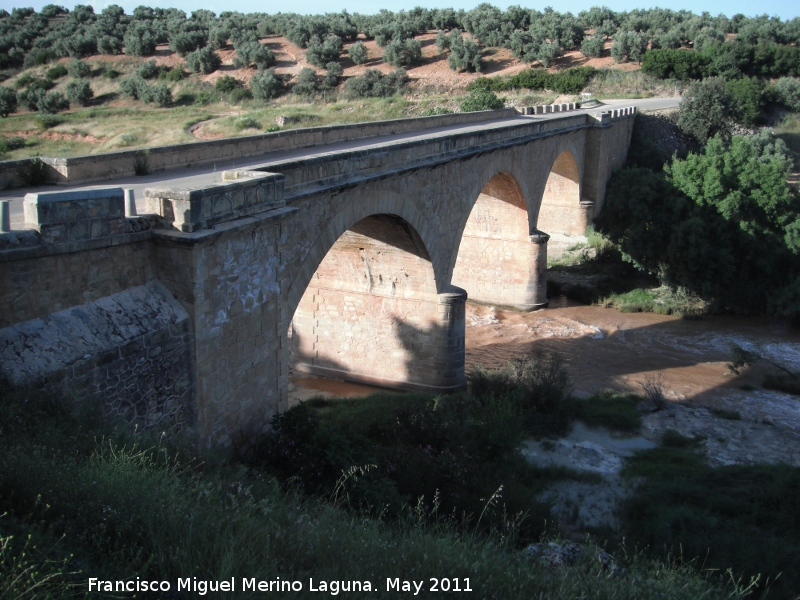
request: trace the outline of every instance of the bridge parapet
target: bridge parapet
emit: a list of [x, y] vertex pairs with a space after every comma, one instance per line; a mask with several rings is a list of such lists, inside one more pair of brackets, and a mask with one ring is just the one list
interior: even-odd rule
[[162, 217], [165, 226], [171, 226], [183, 232], [191, 232], [212, 228], [218, 224], [254, 215], [285, 206], [283, 190], [284, 184], [284, 175], [280, 174], [245, 170], [231, 170], [222, 173], [222, 182], [208, 186], [186, 189], [158, 188], [149, 188], [145, 189], [146, 211]]

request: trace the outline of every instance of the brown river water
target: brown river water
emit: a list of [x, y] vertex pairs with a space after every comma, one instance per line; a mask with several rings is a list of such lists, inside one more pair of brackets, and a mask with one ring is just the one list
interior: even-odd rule
[[[466, 370], [477, 364], [498, 368], [509, 360], [539, 351], [560, 353], [570, 374], [576, 396], [587, 395], [608, 389], [642, 394], [641, 383], [662, 373], [663, 389], [668, 402], [665, 409], [644, 411], [640, 435], [625, 438], [576, 423], [569, 436], [548, 445], [530, 439], [522, 452], [533, 463], [558, 465], [601, 474], [602, 481], [594, 483], [567, 480], [556, 484], [539, 498], [552, 505], [552, 514], [565, 534], [581, 538], [587, 527], [619, 528], [618, 505], [631, 491], [631, 483], [619, 476], [626, 456], [637, 450], [656, 446], [664, 432], [671, 429], [687, 437], [701, 436], [709, 466], [740, 464], [785, 463], [800, 466], [800, 397], [760, 388], [764, 374], [773, 368], [761, 362], [737, 375], [728, 372], [731, 342], [755, 351], [793, 371], [800, 371], [800, 332], [783, 322], [762, 319], [715, 316], [694, 320], [648, 313], [624, 313], [598, 306], [578, 305], [560, 299], [545, 310], [527, 313], [468, 303], [466, 309]], [[294, 402], [316, 396], [359, 397], [378, 391], [376, 387], [294, 374], [289, 392]], [[739, 419], [720, 418], [719, 410], [735, 411]]]
[[[548, 309], [527, 313], [468, 303], [466, 310], [466, 370], [478, 364], [488, 367], [498, 367], [511, 359], [539, 351], [556, 352], [562, 356], [577, 395], [587, 395], [607, 389], [642, 393], [641, 383], [662, 373], [665, 396], [679, 411], [662, 411], [646, 418], [644, 431], [658, 432], [670, 427], [687, 434], [713, 435], [721, 428], [738, 428], [734, 435], [742, 439], [741, 453], [732, 456], [730, 443], [717, 462], [721, 463], [781, 460], [781, 448], [795, 448], [782, 459], [800, 465], [800, 398], [760, 388], [764, 374], [772, 367], [759, 363], [737, 376], [727, 371], [731, 342], [755, 351], [794, 371], [800, 371], [800, 332], [784, 322], [764, 319], [727, 316], [713, 316], [692, 320], [649, 313], [624, 313], [598, 306], [577, 305], [558, 298]], [[292, 376], [291, 397], [296, 401], [320, 395], [338, 397], [367, 395], [379, 389], [369, 386], [296, 374]], [[737, 410], [741, 415], [741, 421], [725, 421], [709, 416], [714, 409]], [[769, 440], [744, 439], [767, 427]]]

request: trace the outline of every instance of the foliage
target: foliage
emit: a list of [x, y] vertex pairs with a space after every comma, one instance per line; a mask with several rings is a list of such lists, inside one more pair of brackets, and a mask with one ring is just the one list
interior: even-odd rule
[[496, 91], [504, 91], [522, 88], [536, 90], [552, 90], [562, 94], [576, 94], [583, 90], [595, 73], [595, 69], [591, 67], [575, 67], [560, 72], [550, 73], [543, 69], [528, 69], [510, 77], [495, 77], [491, 78], [481, 77], [473, 81], [467, 88], [468, 90], [481, 89]]
[[637, 406], [639, 399], [632, 395], [622, 395], [607, 391], [584, 398], [574, 398], [569, 401], [575, 417], [590, 426], [601, 426], [611, 430], [626, 433], [637, 433], [641, 427], [641, 414]]
[[[504, 515], [514, 515], [529, 511], [529, 519], [516, 523], [520, 542], [535, 539], [540, 533], [547, 510], [534, 500], [535, 492], [547, 478], [569, 475], [536, 470], [516, 452], [524, 436], [517, 410], [510, 399], [499, 396], [481, 398], [458, 395], [436, 398], [410, 394], [400, 395], [376, 394], [365, 400], [311, 400], [275, 417], [272, 422], [274, 432], [259, 449], [256, 464], [268, 469], [283, 481], [291, 478], [293, 486], [307, 493], [326, 496], [346, 484], [346, 507], [395, 520], [402, 516], [404, 507], [424, 497], [425, 513], [458, 516], [462, 529], [487, 531], [504, 527]], [[502, 485], [502, 510], [485, 510], [484, 504]], [[365, 465], [356, 481], [344, 481], [354, 465]], [[469, 516], [480, 514], [484, 511], [480, 523]]]
[[[507, 529], [498, 528], [490, 539], [456, 528], [441, 506], [436, 513], [432, 495], [414, 499], [391, 528], [378, 520], [349, 515], [327, 501], [333, 488], [324, 491], [326, 500], [305, 499], [281, 491], [279, 485], [261, 470], [235, 463], [223, 464], [179, 439], [158, 439], [147, 432], [132, 434], [90, 415], [77, 416], [65, 407], [75, 405], [48, 398], [13, 399], [6, 396], [0, 404], [0, 422], [11, 425], [0, 438], [0, 500], [2, 538], [15, 537], [0, 553], [0, 595], [25, 599], [9, 587], [22, 566], [49, 578], [53, 595], [42, 586], [42, 598], [83, 597], [88, 576], [120, 581], [134, 573], [142, 579], [177, 581], [178, 577], [202, 576], [203, 565], [213, 565], [217, 580], [246, 576], [267, 582], [278, 571], [300, 581], [374, 580], [375, 574], [402, 572], [404, 578], [427, 581], [431, 577], [469, 577], [475, 597], [520, 600], [541, 596], [577, 600], [588, 595], [626, 600], [680, 600], [738, 598], [744, 596], [673, 562], [654, 562], [642, 554], [620, 556], [626, 567], [612, 578], [592, 559], [552, 570], [517, 551]], [[349, 478], [339, 502], [356, 501], [350, 489], [367, 481]], [[379, 404], [368, 418], [374, 420], [398, 407]], [[371, 596], [382, 600], [398, 596], [380, 586]], [[347, 443], [344, 415], [337, 415], [337, 425]], [[585, 555], [594, 557], [597, 548], [587, 544]], [[540, 527], [536, 513], [525, 521]], [[361, 399], [349, 407], [369, 407]], [[389, 441], [395, 436], [390, 428], [385, 428]]]
[[691, 444], [689, 448], [667, 447], [641, 452], [630, 459], [625, 474], [642, 478], [624, 509], [626, 538], [630, 542], [682, 557], [686, 561], [702, 561], [697, 565], [707, 569], [731, 570], [733, 579], [743, 578], [745, 582], [757, 577], [760, 596], [791, 597], [800, 584], [800, 576], [794, 567], [795, 558], [800, 550], [800, 496], [795, 492], [800, 486], [800, 469], [786, 465], [767, 465], [708, 467]]
[[235, 121], [234, 126], [237, 131], [248, 129], [261, 129], [261, 124], [254, 118], [250, 116], [244, 116], [238, 117]]
[[135, 71], [135, 75], [143, 79], [151, 79], [159, 76], [161, 70], [159, 68], [154, 60], [142, 62]]
[[52, 80], [58, 79], [65, 76], [68, 72], [67, 67], [60, 63], [47, 70], [46, 74], [46, 78]]
[[318, 67], [324, 67], [331, 62], [337, 62], [340, 57], [343, 45], [342, 39], [335, 35], [328, 35], [323, 42], [315, 38], [311, 40], [307, 49], [306, 58], [309, 63]]
[[450, 55], [448, 58], [448, 64], [451, 69], [456, 71], [479, 72], [482, 70], [482, 48], [471, 38], [463, 39], [457, 30], [450, 35]]
[[276, 61], [274, 54], [266, 45], [261, 44], [257, 41], [250, 41], [241, 43], [235, 46], [236, 54], [233, 63], [236, 68], [248, 67], [254, 65], [259, 69], [266, 69], [273, 66]]
[[292, 94], [309, 97], [314, 95], [317, 93], [320, 84], [319, 77], [314, 70], [306, 67], [306, 68], [301, 69], [296, 78], [292, 91]]
[[683, 130], [701, 143], [705, 142], [716, 135], [730, 137], [730, 124], [731, 118], [730, 99], [724, 78], [714, 77], [695, 82], [691, 85], [679, 110], [679, 125]]
[[141, 150], [134, 153], [134, 172], [136, 176], [147, 176], [150, 172], [150, 165], [149, 150]]
[[146, 103], [153, 103], [162, 107], [167, 106], [172, 103], [172, 97], [171, 90], [163, 83], [151, 85], [139, 77], [134, 76], [123, 79], [120, 83], [120, 92], [123, 96], [140, 100]]
[[635, 263], [673, 285], [681, 286], [707, 300], [715, 300], [717, 308], [746, 313], [765, 313], [793, 317], [800, 311], [795, 299], [799, 277], [797, 255], [800, 251], [800, 224], [798, 199], [787, 184], [791, 164], [782, 141], [764, 133], [754, 136], [735, 136], [728, 147], [720, 136], [711, 139], [702, 153], [688, 155], [686, 159], [673, 159], [662, 177], [649, 169], [628, 169], [620, 172], [611, 179], [605, 208], [597, 220], [597, 226]]
[[69, 108], [69, 103], [62, 93], [54, 90], [45, 93], [37, 98], [37, 109], [42, 113], [54, 114], [60, 112]]
[[9, 88], [5, 86], [0, 86], [0, 117], [4, 118], [13, 113], [16, 112], [17, 106], [17, 94]]
[[661, 79], [675, 78], [680, 80], [701, 79], [707, 71], [708, 60], [698, 53], [672, 49], [651, 49], [645, 53], [642, 63], [642, 70], [648, 74]]
[[141, 22], [135, 22], [127, 29], [123, 39], [124, 50], [126, 54], [137, 56], [150, 56], [155, 52], [156, 44], [156, 38], [148, 24]]
[[407, 73], [402, 69], [398, 69], [391, 73], [385, 75], [376, 69], [367, 69], [362, 76], [349, 78], [345, 83], [344, 88], [344, 92], [346, 96], [351, 98], [358, 97], [386, 97], [401, 93], [405, 90], [408, 80]]
[[604, 47], [604, 36], [597, 34], [592, 36], [588, 36], [584, 38], [581, 44], [581, 54], [587, 57], [601, 57]]
[[211, 47], [207, 46], [186, 55], [185, 61], [188, 69], [194, 73], [208, 74], [213, 72], [219, 68], [222, 62], [220, 58]]
[[366, 46], [360, 41], [359, 41], [349, 47], [348, 52], [348, 57], [352, 60], [354, 64], [359, 65], [365, 64], [368, 60], [368, 54]]
[[800, 112], [800, 82], [794, 78], [784, 77], [777, 80], [769, 89], [769, 93], [772, 99], [794, 112]]
[[77, 59], [67, 62], [66, 68], [70, 76], [77, 79], [83, 79], [89, 77], [91, 74], [91, 68], [89, 64], [84, 61]]
[[488, 90], [476, 89], [471, 92], [469, 97], [464, 100], [461, 104], [461, 112], [467, 112], [502, 109], [505, 106], [503, 100], [499, 98], [492, 92]]
[[611, 49], [611, 55], [617, 63], [629, 61], [640, 62], [647, 49], [647, 38], [639, 32], [633, 31], [620, 31], [614, 37], [614, 42]]
[[419, 63], [422, 57], [421, 50], [421, 42], [413, 39], [398, 40], [392, 41], [385, 46], [383, 53], [383, 62], [396, 67], [411, 67]]
[[88, 81], [84, 80], [70, 81], [65, 88], [66, 96], [70, 103], [85, 106], [89, 104], [94, 96], [93, 91]]
[[242, 87], [242, 82], [237, 79], [237, 78], [227, 75], [220, 78], [216, 81], [214, 86], [216, 90], [224, 93], [228, 93], [234, 90]]
[[272, 69], [257, 72], [250, 80], [250, 87], [255, 98], [262, 100], [268, 100], [278, 96], [282, 88], [282, 81], [276, 77]]

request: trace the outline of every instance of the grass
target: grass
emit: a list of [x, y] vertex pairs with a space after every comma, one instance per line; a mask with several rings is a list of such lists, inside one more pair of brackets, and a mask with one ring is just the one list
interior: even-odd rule
[[626, 98], [632, 99], [669, 96], [674, 96], [682, 92], [683, 84], [661, 80], [648, 75], [639, 70], [631, 71], [626, 71], [618, 69], [600, 69], [588, 84], [585, 91], [592, 92], [595, 98], [600, 99], [615, 98], [619, 99]]
[[785, 374], [765, 374], [762, 386], [767, 389], [778, 391], [794, 395], [800, 395], [800, 376], [796, 374], [792, 376]]
[[622, 312], [650, 312], [666, 315], [676, 315], [690, 318], [700, 316], [708, 312], [709, 308], [707, 303], [682, 288], [672, 289], [666, 286], [655, 288], [645, 289], [639, 288], [624, 293], [612, 294], [601, 300], [600, 304], [608, 308], [612, 307]]
[[741, 413], [735, 410], [721, 409], [711, 409], [711, 413], [719, 418], [727, 420], [741, 420]]
[[746, 582], [759, 580], [754, 589], [755, 597], [795, 598], [800, 582], [800, 468], [783, 465], [737, 466], [714, 468], [708, 466], [698, 448], [700, 440], [688, 438], [674, 432], [666, 436], [662, 447], [639, 453], [628, 461], [625, 474], [638, 479], [639, 483], [625, 507], [625, 530], [628, 543], [649, 547], [665, 556], [679, 556], [685, 562], [706, 570], [724, 573], [729, 570], [734, 579]]
[[587, 398], [579, 399], [574, 398], [570, 400], [574, 411], [575, 417], [590, 426], [602, 426], [614, 431], [625, 433], [637, 433], [641, 427], [641, 415], [637, 407], [640, 398], [633, 395], [623, 395], [607, 391]]
[[[500, 533], [489, 538], [466, 531], [455, 532], [450, 519], [427, 510], [415, 501], [393, 525], [340, 510], [332, 502], [285, 493], [273, 479], [254, 467], [219, 462], [213, 454], [200, 454], [188, 441], [167, 441], [144, 432], [135, 433], [102, 421], [94, 410], [83, 410], [49, 399], [0, 395], [0, 514], [7, 513], [0, 520], [0, 598], [85, 598], [88, 577], [110, 580], [153, 579], [170, 581], [174, 594], [179, 576], [208, 580], [239, 578], [299, 580], [304, 589], [292, 597], [317, 597], [308, 589], [308, 581], [370, 580], [375, 598], [394, 598], [397, 593], [385, 591], [387, 576], [427, 582], [433, 577], [469, 578], [475, 597], [512, 599], [532, 597], [650, 599], [741, 598], [734, 586], [724, 586], [676, 563], [649, 560], [642, 552], [620, 557], [626, 567], [620, 575], [610, 579], [591, 558], [593, 552], [575, 566], [551, 570], [517, 552]], [[21, 573], [35, 573], [43, 584], [37, 591]], [[374, 415], [389, 400], [377, 398], [377, 408], [363, 410]], [[239, 589], [228, 598], [249, 597]], [[329, 405], [330, 413], [345, 409]]]

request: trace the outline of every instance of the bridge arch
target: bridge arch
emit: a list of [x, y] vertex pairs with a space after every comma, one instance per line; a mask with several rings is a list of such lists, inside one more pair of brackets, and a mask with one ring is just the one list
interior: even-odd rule
[[296, 370], [337, 378], [402, 388], [441, 391], [463, 387], [464, 326], [463, 313], [465, 295], [461, 291], [438, 293], [439, 284], [431, 254], [420, 230], [426, 231], [426, 224], [413, 210], [396, 211], [388, 202], [385, 212], [376, 211], [375, 203], [365, 217], [349, 211], [347, 216], [332, 219], [309, 252], [301, 270], [312, 275], [295, 278], [290, 291], [290, 306], [291, 328], [291, 360]]
[[[546, 254], [538, 236], [531, 236], [530, 214], [524, 191], [519, 179], [509, 171], [498, 171], [485, 181], [461, 224], [452, 279], [454, 285], [464, 288], [473, 300], [528, 309], [540, 307], [546, 304], [546, 287], [544, 283], [544, 271], [546, 267]], [[540, 260], [540, 253], [545, 257], [544, 261]]]
[[582, 157], [572, 143], [566, 141], [555, 148], [548, 161], [550, 165], [547, 178], [537, 192], [538, 202], [535, 221], [536, 229], [551, 235], [558, 234], [573, 236], [583, 236], [591, 220], [591, 215], [587, 216], [586, 205], [581, 203], [582, 197]]

